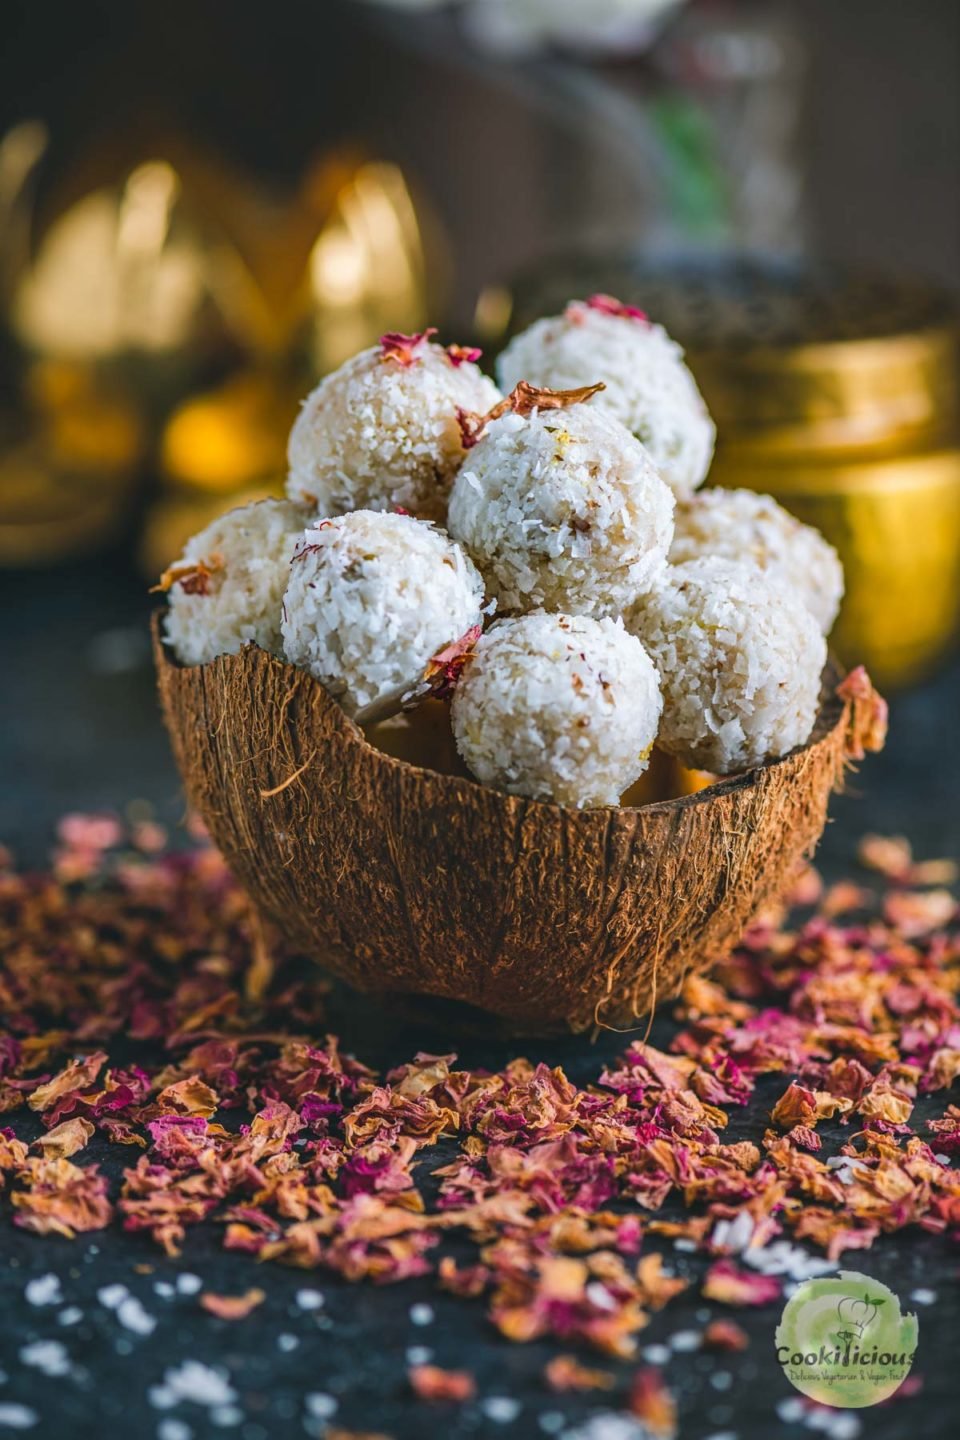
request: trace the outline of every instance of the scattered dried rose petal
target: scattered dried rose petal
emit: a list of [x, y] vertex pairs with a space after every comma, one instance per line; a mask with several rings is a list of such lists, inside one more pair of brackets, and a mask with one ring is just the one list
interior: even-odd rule
[[651, 1366], [638, 1371], [632, 1380], [628, 1401], [628, 1411], [641, 1421], [646, 1431], [657, 1440], [672, 1440], [677, 1433], [677, 1416], [675, 1399], [667, 1387], [659, 1370]]
[[101, 1051], [69, 1062], [61, 1072], [50, 1080], [33, 1090], [28, 1102], [32, 1109], [43, 1112], [50, 1108], [65, 1095], [83, 1090], [94, 1083], [107, 1059], [106, 1052]]
[[[910, 1226], [960, 1241], [960, 1176], [945, 1159], [960, 1153], [960, 1106], [929, 1107], [960, 1076], [960, 935], [945, 862], [917, 862], [903, 843], [868, 842], [867, 854], [888, 888], [883, 896], [828, 890], [810, 914], [819, 887], [808, 879], [791, 897], [805, 912], [769, 911], [710, 977], [687, 978], [669, 1052], [635, 1041], [590, 1084], [575, 1084], [560, 1068], [516, 1057], [499, 1071], [460, 1069], [454, 1055], [418, 1055], [381, 1078], [324, 1035], [324, 988], [278, 946], [272, 970], [256, 993], [246, 984], [256, 944], [248, 902], [213, 849], [169, 855], [158, 835], [133, 848], [113, 817], [69, 817], [60, 828], [54, 872], [35, 877], [0, 872], [0, 989], [6, 1021], [0, 1044], [0, 1180], [13, 1222], [26, 1230], [69, 1237], [116, 1223], [177, 1254], [191, 1226], [222, 1234], [225, 1247], [251, 1257], [383, 1284], [426, 1275], [451, 1294], [486, 1305], [500, 1333], [520, 1342], [542, 1338], [630, 1357], [649, 1314], [684, 1287], [644, 1245], [649, 1234], [678, 1240], [705, 1254], [756, 1257], [775, 1245], [818, 1247], [832, 1261]], [[704, 1293], [724, 1303], [762, 1303], [779, 1295], [779, 1281], [727, 1259], [710, 1268]], [[775, 1122], [760, 1142], [724, 1140], [732, 1109], [748, 1105], [762, 1076], [780, 1076]], [[132, 1149], [120, 1185], [70, 1159], [94, 1133]], [[707, 1344], [738, 1344], [738, 1327], [720, 1320], [707, 1327]], [[109, 1064], [119, 1043], [144, 1063]], [[458, 1245], [457, 1259], [437, 1251], [449, 1239]], [[213, 1297], [213, 1304], [245, 1304], [239, 1297]], [[913, 1110], [923, 1102], [922, 1139]]]
[[408, 368], [417, 362], [420, 357], [417, 353], [421, 346], [430, 341], [437, 332], [436, 327], [429, 327], [423, 333], [405, 334], [401, 332], [390, 332], [383, 335], [380, 340], [381, 360], [385, 362], [393, 362], [404, 368]]
[[219, 1098], [216, 1092], [197, 1075], [190, 1075], [163, 1088], [155, 1099], [157, 1104], [163, 1111], [172, 1111], [186, 1115], [197, 1115], [208, 1117], [216, 1112], [219, 1102]]
[[573, 1355], [559, 1354], [549, 1361], [544, 1372], [545, 1378], [549, 1387], [558, 1393], [588, 1391], [598, 1389], [609, 1390], [616, 1384], [616, 1377], [609, 1372], [584, 1366]]
[[245, 1319], [266, 1300], [266, 1293], [260, 1288], [251, 1288], [241, 1295], [231, 1296], [205, 1291], [199, 1296], [199, 1302], [203, 1309], [220, 1319], [234, 1321]]
[[888, 705], [874, 688], [864, 667], [860, 666], [850, 672], [838, 686], [836, 692], [839, 698], [850, 702], [852, 712], [847, 740], [847, 755], [853, 761], [863, 760], [866, 752], [877, 752], [883, 749], [887, 737], [888, 721]]
[[431, 1401], [450, 1401], [461, 1403], [473, 1398], [476, 1392], [476, 1383], [473, 1376], [467, 1371], [451, 1371], [429, 1364], [412, 1366], [408, 1372], [410, 1384], [419, 1399]]
[[701, 1292], [705, 1297], [725, 1304], [739, 1306], [768, 1304], [781, 1296], [780, 1282], [774, 1277], [742, 1269], [729, 1260], [720, 1260], [709, 1268]]
[[771, 1111], [771, 1118], [783, 1128], [812, 1127], [818, 1120], [845, 1113], [851, 1109], [853, 1102], [825, 1091], [813, 1091], [793, 1081]]
[[95, 1126], [88, 1120], [82, 1117], [76, 1117], [63, 1122], [39, 1137], [35, 1144], [40, 1147], [46, 1158], [68, 1158], [85, 1147], [95, 1132]]
[[720, 1350], [736, 1352], [745, 1350], [749, 1345], [749, 1336], [736, 1322], [728, 1319], [717, 1319], [709, 1323], [704, 1332], [704, 1342], [708, 1347]]

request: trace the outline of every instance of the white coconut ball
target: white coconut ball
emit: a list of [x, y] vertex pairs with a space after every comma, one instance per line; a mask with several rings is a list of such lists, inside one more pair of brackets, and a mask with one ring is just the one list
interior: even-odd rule
[[483, 580], [461, 549], [433, 525], [405, 515], [360, 511], [323, 521], [305, 533], [291, 561], [283, 609], [282, 631], [285, 657], [317, 678], [356, 720], [365, 723], [393, 714], [422, 691], [425, 671], [431, 659], [482, 622]]
[[464, 457], [458, 410], [485, 414], [500, 398], [497, 388], [464, 353], [456, 347], [444, 348], [423, 337], [396, 336], [360, 353], [326, 378], [307, 398], [289, 436], [287, 493], [325, 516], [363, 508], [375, 510], [402, 508], [425, 518], [442, 519], [452, 478]]
[[483, 574], [501, 613], [545, 609], [573, 614], [618, 615], [635, 595], [651, 587], [662, 569], [672, 540], [674, 499], [642, 447], [617, 420], [591, 401], [560, 410], [539, 410], [527, 416], [511, 412], [489, 424], [456, 477], [450, 499], [448, 523], [451, 534], [463, 544]]
[[217, 519], [188, 541], [180, 560], [167, 570], [158, 588], [168, 590], [168, 606], [164, 623], [165, 636], [181, 664], [205, 664], [219, 655], [235, 654], [249, 641], [278, 656], [282, 648], [280, 629], [282, 599], [289, 577], [289, 560], [308, 520], [304, 511], [288, 501], [267, 499], [232, 510]]
[[504, 350], [497, 365], [501, 386], [509, 391], [520, 379], [562, 390], [603, 380], [606, 388], [594, 403], [612, 413], [646, 448], [663, 478], [680, 498], [689, 495], [704, 481], [712, 459], [716, 430], [680, 348], [660, 325], [651, 323], [641, 312], [604, 297], [570, 304], [562, 315], [539, 320], [515, 337]]
[[628, 628], [640, 638], [660, 671], [665, 709], [658, 743], [690, 767], [726, 775], [785, 754], [808, 740], [816, 719], [822, 673], [826, 660], [826, 643], [818, 625], [792, 589], [747, 563], [707, 556], [670, 568], [656, 593], [641, 600], [627, 616]]
[[662, 710], [657, 670], [640, 642], [616, 619], [536, 613], [497, 622], [479, 641], [454, 692], [450, 716], [460, 756], [480, 782], [507, 792], [580, 808], [614, 805], [646, 768]]
[[706, 489], [677, 506], [675, 536], [669, 559], [677, 565], [702, 556], [713, 555], [732, 560], [748, 560], [773, 577], [792, 585], [815, 618], [824, 634], [830, 634], [844, 591], [843, 569], [837, 552], [816, 529], [799, 521], [769, 496], [749, 490]]

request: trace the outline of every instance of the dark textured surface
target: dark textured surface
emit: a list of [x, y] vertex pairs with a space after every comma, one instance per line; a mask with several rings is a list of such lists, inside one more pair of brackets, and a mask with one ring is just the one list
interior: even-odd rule
[[[234, 1434], [250, 1440], [323, 1433], [323, 1421], [310, 1417], [305, 1397], [321, 1392], [339, 1400], [335, 1423], [409, 1440], [429, 1433], [456, 1440], [477, 1436], [521, 1440], [546, 1434], [538, 1422], [545, 1413], [565, 1416], [568, 1429], [623, 1397], [631, 1366], [613, 1363], [622, 1381], [614, 1396], [551, 1397], [540, 1377], [554, 1345], [511, 1346], [490, 1328], [479, 1304], [436, 1295], [426, 1280], [383, 1289], [346, 1285], [327, 1275], [256, 1266], [242, 1256], [222, 1254], [215, 1231], [189, 1236], [181, 1262], [166, 1262], [146, 1240], [112, 1230], [71, 1243], [17, 1233], [4, 1217], [0, 1237], [0, 1406], [25, 1403], [40, 1415], [33, 1436], [92, 1437], [117, 1431], [152, 1440], [165, 1416], [147, 1398], [166, 1368], [192, 1357], [229, 1370], [239, 1413], [218, 1414], [185, 1403], [166, 1416], [188, 1426], [192, 1440]], [[149, 801], [164, 819], [175, 821], [183, 806], [154, 697], [142, 583], [119, 567], [102, 562], [53, 575], [0, 576], [6, 662], [0, 697], [0, 837], [30, 863], [42, 861], [56, 816], [66, 808], [124, 808], [137, 796]], [[832, 875], [851, 865], [857, 836], [866, 829], [910, 834], [921, 857], [960, 852], [960, 768], [956, 740], [960, 671], [955, 665], [935, 681], [893, 702], [891, 742], [885, 754], [866, 763], [847, 795], [835, 800], [819, 862]], [[879, 1440], [953, 1435], [960, 1385], [954, 1351], [959, 1322], [956, 1251], [928, 1235], [907, 1233], [847, 1259], [850, 1266], [887, 1282], [920, 1317], [920, 1344], [915, 1369], [925, 1382], [918, 1398], [859, 1413], [861, 1433]], [[753, 1440], [812, 1433], [777, 1419], [775, 1405], [793, 1393], [775, 1363], [772, 1337], [779, 1307], [733, 1312], [753, 1342], [743, 1355], [676, 1354], [665, 1375], [678, 1397], [683, 1440], [722, 1434]], [[423, 1048], [448, 1050], [450, 1035], [400, 1022], [393, 1012], [338, 990], [332, 998], [330, 1025], [362, 1059], [385, 1068]], [[498, 1066], [519, 1050], [563, 1066], [582, 1084], [626, 1044], [622, 1036], [604, 1035], [596, 1045], [577, 1039], [511, 1045], [467, 1039], [459, 1048], [464, 1064]], [[470, 1369], [477, 1376], [479, 1400], [462, 1408], [417, 1404], [407, 1390], [405, 1352], [409, 1345], [430, 1346], [437, 1364]], [[260, 1283], [268, 1298], [251, 1319], [231, 1325], [203, 1314], [194, 1295], [157, 1296], [154, 1283], [175, 1280], [179, 1271], [199, 1275], [208, 1289], [234, 1294]], [[132, 1334], [97, 1299], [98, 1288], [118, 1281], [140, 1297], [158, 1325], [150, 1337]], [[701, 1330], [707, 1313], [694, 1289], [652, 1319], [642, 1344], [659, 1344], [680, 1330]], [[20, 1348], [38, 1339], [62, 1341], [70, 1357], [71, 1374], [51, 1379], [21, 1362]], [[728, 1138], [759, 1138], [778, 1081], [763, 1081], [749, 1110], [733, 1112]], [[51, 1272], [60, 1276], [64, 1302], [40, 1309], [24, 1299], [26, 1281]], [[86, 1154], [115, 1175], [129, 1157], [98, 1141]], [[508, 1424], [483, 1407], [490, 1398], [506, 1396], [523, 1408]], [[668, 1263], [683, 1275], [702, 1275], [704, 1260], [671, 1250]], [[296, 1292], [306, 1286], [323, 1292], [324, 1308], [309, 1313], [296, 1304]], [[411, 1323], [410, 1305], [427, 1301], [436, 1315], [427, 1326]], [[936, 1290], [937, 1304], [914, 1306], [907, 1298], [917, 1286]], [[650, 1038], [667, 1046], [671, 1023], [661, 1016]], [[61, 1311], [75, 1305], [82, 1313], [73, 1325], [60, 1324]], [[170, 1440], [188, 1440], [185, 1430], [168, 1432]]]

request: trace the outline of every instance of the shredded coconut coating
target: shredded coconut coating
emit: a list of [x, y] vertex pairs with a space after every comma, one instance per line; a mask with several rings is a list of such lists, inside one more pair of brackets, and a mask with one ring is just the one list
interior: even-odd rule
[[291, 563], [283, 608], [282, 630], [285, 658], [317, 678], [353, 718], [365, 723], [395, 713], [419, 692], [429, 660], [482, 621], [483, 580], [463, 551], [432, 524], [404, 515], [359, 511], [325, 521], [305, 533]]
[[541, 319], [513, 339], [498, 359], [498, 377], [503, 390], [509, 390], [521, 379], [560, 390], [603, 380], [606, 388], [593, 403], [611, 413], [644, 444], [661, 475], [679, 498], [688, 496], [704, 481], [713, 455], [715, 428], [680, 348], [661, 326], [627, 315], [608, 314], [574, 301], [563, 315]]
[[834, 625], [844, 590], [843, 569], [837, 552], [816, 529], [799, 521], [769, 496], [747, 490], [706, 489], [677, 506], [675, 536], [669, 559], [677, 565], [702, 556], [714, 555], [731, 560], [748, 560], [773, 577], [794, 587], [826, 636]]
[[308, 520], [305, 511], [286, 500], [265, 500], [232, 510], [216, 520], [188, 541], [180, 561], [168, 573], [182, 572], [184, 580], [172, 582], [168, 592], [168, 607], [164, 622], [165, 637], [181, 664], [202, 665], [220, 655], [235, 654], [249, 641], [278, 656], [282, 648], [280, 629], [282, 599], [287, 582], [289, 560]]
[[444, 348], [425, 341], [416, 346], [412, 363], [400, 364], [377, 347], [363, 351], [326, 378], [306, 399], [289, 437], [287, 491], [290, 498], [313, 507], [319, 514], [334, 515], [362, 508], [374, 510], [405, 509], [424, 518], [442, 520], [452, 479], [464, 456], [457, 409], [485, 414], [501, 398], [495, 385], [469, 360], [455, 365]]
[[620, 620], [539, 613], [498, 621], [479, 641], [452, 698], [452, 723], [458, 751], [479, 782], [510, 793], [580, 808], [617, 805], [620, 797], [646, 769], [661, 715], [661, 695], [656, 668], [640, 642], [626, 631]]
[[656, 592], [640, 601], [627, 616], [628, 627], [641, 638], [657, 666], [663, 682], [664, 714], [658, 743], [689, 766], [719, 774], [733, 773], [785, 754], [808, 740], [816, 718], [827, 644], [815, 620], [792, 589], [747, 563], [707, 556], [670, 568]]
[[673, 534], [674, 499], [642, 447], [616, 419], [590, 402], [565, 409], [535, 412], [526, 418], [510, 413], [490, 424], [459, 471], [451, 494], [448, 522], [451, 534], [463, 544], [483, 574], [501, 612], [523, 613], [539, 608], [572, 614], [619, 615], [632, 598], [650, 587], [663, 569]]

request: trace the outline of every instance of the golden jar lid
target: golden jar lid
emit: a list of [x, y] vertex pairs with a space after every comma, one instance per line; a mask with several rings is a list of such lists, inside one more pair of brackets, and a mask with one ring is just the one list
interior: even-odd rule
[[584, 260], [552, 267], [545, 280], [515, 285], [513, 331], [522, 328], [538, 315], [556, 312], [572, 297], [602, 288], [644, 309], [683, 345], [726, 448], [744, 452], [826, 455], [852, 452], [891, 453], [937, 443], [951, 434], [958, 412], [958, 323], [952, 299], [932, 286], [874, 276], [751, 261], [691, 263], [658, 270], [623, 260]]

